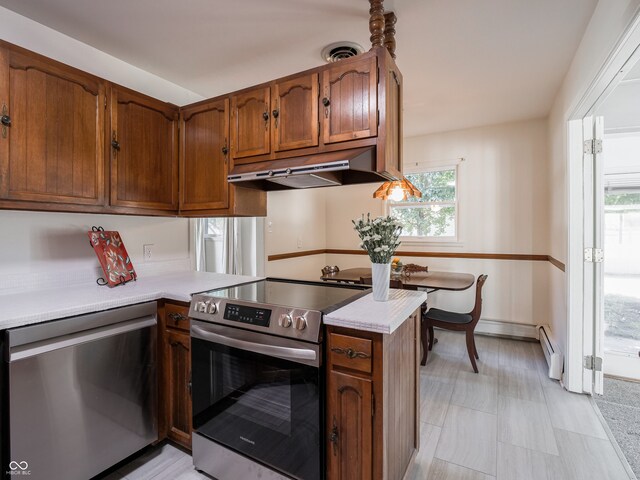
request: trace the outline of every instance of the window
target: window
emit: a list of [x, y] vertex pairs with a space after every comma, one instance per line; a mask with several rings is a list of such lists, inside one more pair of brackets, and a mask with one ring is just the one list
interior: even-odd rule
[[398, 202], [389, 201], [390, 214], [399, 219], [403, 226], [402, 237], [412, 239], [434, 239], [448, 241], [455, 241], [457, 237], [457, 169], [455, 166], [411, 174], [407, 174], [406, 178], [414, 184], [422, 193], [422, 198], [411, 197], [406, 200]]

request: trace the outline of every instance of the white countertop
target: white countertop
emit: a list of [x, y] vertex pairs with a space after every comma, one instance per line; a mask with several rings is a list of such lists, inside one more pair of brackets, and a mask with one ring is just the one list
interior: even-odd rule
[[4, 329], [120, 307], [163, 298], [176, 301], [190, 302], [192, 294], [258, 280], [258, 277], [242, 276], [190, 271], [180, 271], [148, 276], [123, 285], [111, 288], [94, 284], [76, 284], [47, 289], [27, 290], [23, 292], [14, 292], [0, 295], [0, 329]]
[[351, 303], [325, 316], [323, 320], [326, 325], [338, 326], [387, 334], [393, 333], [427, 298], [427, 292], [397, 289], [389, 289], [389, 300], [385, 302], [374, 301], [371, 293], [358, 299]]

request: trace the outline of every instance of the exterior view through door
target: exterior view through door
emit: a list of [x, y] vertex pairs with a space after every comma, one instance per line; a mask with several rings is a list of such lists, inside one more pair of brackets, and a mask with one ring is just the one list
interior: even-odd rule
[[596, 342], [600, 341], [601, 348], [595, 348], [596, 352], [601, 351], [603, 356], [603, 373], [607, 375], [640, 380], [640, 101], [640, 65], [635, 54], [627, 63], [606, 97], [595, 109], [595, 134], [597, 140], [602, 140], [602, 149], [596, 142], [594, 173], [594, 225], [596, 244], [604, 247], [603, 268], [596, 269], [600, 276], [595, 281], [595, 308], [600, 312], [601, 325], [596, 334]]

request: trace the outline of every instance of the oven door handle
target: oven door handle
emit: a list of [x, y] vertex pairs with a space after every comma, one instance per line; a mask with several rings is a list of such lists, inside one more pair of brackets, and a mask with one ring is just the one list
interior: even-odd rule
[[261, 354], [270, 355], [285, 359], [298, 360], [309, 360], [314, 361], [318, 358], [315, 351], [310, 349], [306, 349], [276, 346], [252, 342], [214, 333], [207, 330], [194, 324], [191, 329], [195, 337], [210, 341], [227, 346]]

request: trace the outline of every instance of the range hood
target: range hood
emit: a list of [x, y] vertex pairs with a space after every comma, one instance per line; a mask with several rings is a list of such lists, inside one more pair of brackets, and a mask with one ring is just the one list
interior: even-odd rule
[[387, 179], [375, 171], [376, 161], [375, 146], [327, 153], [237, 166], [227, 178], [229, 183], [262, 190], [274, 190], [297, 189], [379, 182]]

